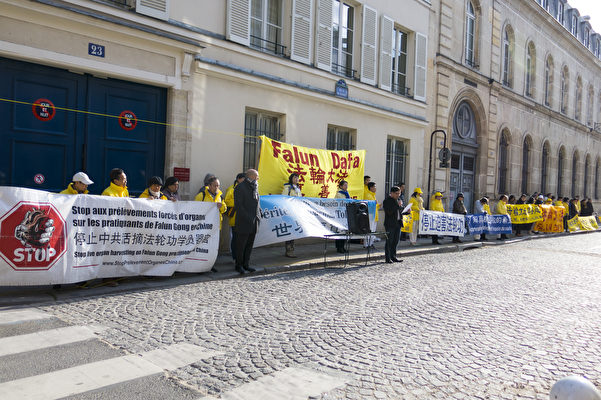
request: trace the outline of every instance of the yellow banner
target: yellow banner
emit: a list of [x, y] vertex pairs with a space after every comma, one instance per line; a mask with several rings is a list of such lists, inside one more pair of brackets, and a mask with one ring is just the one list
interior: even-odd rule
[[590, 231], [598, 229], [598, 224], [596, 219], [594, 216], [582, 217], [576, 216], [568, 221], [568, 228], [570, 232], [581, 231], [587, 230]]
[[[401, 232], [411, 233], [412, 232], [413, 218], [412, 213], [403, 215], [403, 226], [401, 230]], [[415, 213], [418, 215], [419, 217], [419, 213]]]
[[565, 208], [563, 206], [559, 207], [548, 205], [539, 205], [542, 213], [543, 220], [536, 223], [533, 229], [535, 231], [549, 233], [560, 233], [564, 231], [563, 222], [563, 217], [565, 212]]
[[365, 150], [349, 151], [334, 151], [302, 147], [276, 141], [261, 135], [261, 149], [258, 170], [260, 175], [259, 186], [259, 194], [264, 195], [282, 193], [283, 185], [288, 182], [289, 175], [296, 172], [299, 176], [299, 186], [303, 195], [307, 197], [328, 198], [334, 198], [338, 190], [338, 183], [342, 180], [348, 181], [348, 191], [351, 198], [362, 199], [364, 191], [363, 177], [364, 173]]
[[519, 204], [517, 205], [507, 204], [507, 209], [509, 216], [510, 214], [512, 224], [524, 224], [537, 222], [543, 220], [542, 210], [539, 205], [529, 204]]

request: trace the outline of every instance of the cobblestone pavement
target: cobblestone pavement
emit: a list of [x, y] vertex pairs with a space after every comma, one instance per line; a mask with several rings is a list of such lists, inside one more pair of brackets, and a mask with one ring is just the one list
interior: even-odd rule
[[72, 324], [100, 324], [110, 328], [100, 334], [104, 341], [131, 353], [147, 351], [175, 343], [187, 342], [225, 353], [178, 370], [169, 377], [200, 392], [218, 397], [234, 388], [285, 368], [302, 366], [346, 375], [349, 383], [318, 397], [325, 399], [546, 399], [553, 382], [565, 376], [575, 374], [584, 376], [601, 386], [601, 233], [592, 233], [565, 237], [543, 239], [454, 253], [426, 255], [407, 258], [402, 264], [382, 264], [364, 267], [304, 271], [193, 284], [171, 288], [68, 301], [40, 308]]

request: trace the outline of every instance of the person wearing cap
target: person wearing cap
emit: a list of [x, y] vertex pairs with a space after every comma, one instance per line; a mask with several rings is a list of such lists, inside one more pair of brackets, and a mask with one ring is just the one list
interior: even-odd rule
[[[440, 192], [435, 192], [433, 197], [430, 202], [430, 207], [428, 208], [432, 211], [445, 212], [444, 207], [442, 201], [442, 193]], [[432, 243], [435, 244], [440, 244], [439, 239], [443, 238], [437, 235], [432, 235]]]
[[88, 185], [93, 184], [93, 181], [89, 178], [87, 174], [83, 172], [78, 172], [73, 176], [72, 181], [65, 190], [61, 191], [60, 194], [67, 194], [71, 195], [82, 194], [87, 194], [89, 193], [87, 189]]
[[149, 181], [148, 186], [145, 190], [138, 198], [146, 198], [150, 200], [158, 199], [163, 200], [167, 200], [167, 197], [161, 192], [161, 188], [163, 184], [163, 182], [161, 178], [157, 176], [153, 176]]
[[234, 190], [236, 186], [245, 180], [246, 176], [244, 173], [238, 173], [233, 184], [229, 186], [226, 192], [225, 199], [225, 203], [227, 207], [227, 214], [229, 222], [230, 230], [230, 248], [232, 256], [234, 263], [236, 262], [236, 240], [237, 240], [235, 227], [235, 223], [236, 211], [234, 199]]
[[414, 191], [410, 198], [411, 209], [411, 213], [413, 221], [412, 226], [412, 230], [410, 234], [410, 241], [411, 245], [415, 246], [417, 239], [419, 227], [419, 215], [420, 211], [424, 209], [422, 196], [423, 192], [418, 186]]
[[[500, 214], [501, 215], [505, 214], [508, 215], [507, 205], [507, 201], [508, 199], [507, 195], [501, 195], [497, 204], [496, 209], [496, 214]], [[507, 234], [501, 234], [499, 238], [496, 240], [504, 240], [508, 239], [506, 235]]]
[[167, 178], [164, 185], [161, 190], [168, 200], [173, 201], [182, 201], [178, 192], [179, 186], [179, 182], [178, 178], [172, 176]]
[[[453, 208], [452, 212], [456, 214], [466, 215], [467, 213], [466, 206], [465, 208], [464, 201], [464, 194], [460, 192], [461, 193], [458, 193], [455, 200], [453, 204]], [[454, 236], [452, 240], [455, 243], [460, 243], [462, 242], [459, 237], [455, 236]]]
[[103, 196], [120, 197], [129, 197], [129, 193], [127, 189], [127, 177], [124, 171], [120, 168], [115, 168], [111, 170], [109, 177], [111, 182], [109, 186], [102, 193]]

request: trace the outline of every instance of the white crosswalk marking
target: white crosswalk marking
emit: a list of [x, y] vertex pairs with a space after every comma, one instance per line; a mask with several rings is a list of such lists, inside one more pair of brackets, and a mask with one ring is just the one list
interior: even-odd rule
[[56, 346], [92, 339], [96, 337], [94, 331], [88, 327], [82, 326], [71, 326], [69, 327], [59, 328], [23, 335], [0, 338], [0, 356], [4, 356]]
[[29, 309], [9, 310], [0, 312], [0, 325], [19, 323], [23, 322], [46, 319], [52, 318], [53, 316], [35, 309]]
[[[305, 400], [311, 396], [317, 396], [322, 393], [330, 391], [347, 383], [346, 379], [334, 376], [318, 371], [302, 368], [287, 368], [271, 375], [262, 377], [252, 382], [244, 384], [232, 390], [221, 395], [220, 399], [231, 400]], [[213, 397], [204, 397], [199, 400], [217, 400]]]

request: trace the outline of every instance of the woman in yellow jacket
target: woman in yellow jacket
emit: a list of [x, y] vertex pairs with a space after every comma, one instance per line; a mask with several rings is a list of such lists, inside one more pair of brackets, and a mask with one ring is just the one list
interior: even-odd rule
[[236, 256], [235, 245], [237, 236], [235, 229], [235, 217], [236, 213], [234, 199], [234, 191], [235, 187], [245, 179], [245, 173], [238, 173], [234, 182], [226, 191], [225, 199], [225, 203], [227, 207], [227, 214], [229, 222], [230, 230], [230, 250], [235, 264], [236, 260]]
[[216, 203], [219, 211], [220, 230], [224, 212], [225, 213], [227, 209], [226, 204], [222, 200], [222, 193], [220, 189], [220, 182], [217, 177], [213, 177], [209, 179], [209, 181], [204, 190], [198, 193], [195, 198], [195, 201], [213, 202]]
[[[508, 197], [505, 195], [501, 195], [498, 202], [496, 206], [496, 214], [500, 214], [501, 215], [506, 214], [508, 215], [507, 205]], [[506, 235], [507, 234], [501, 234], [499, 238], [496, 240], [504, 240], [508, 239]]]
[[[445, 212], [444, 207], [442, 201], [442, 193], [440, 192], [436, 192], [430, 202], [430, 207], [429, 207], [431, 211], [444, 212]], [[435, 244], [440, 244], [439, 239], [443, 239], [437, 235], [432, 235], [432, 243]]]
[[[370, 220], [370, 229], [372, 232], [376, 231], [377, 225], [378, 219], [379, 221], [378, 214], [378, 210], [380, 205], [377, 203], [376, 194], [377, 187], [375, 182], [370, 181], [367, 185], [368, 191], [364, 192], [364, 200], [372, 201], [376, 201], [375, 215], [374, 224], [372, 225]], [[373, 244], [375, 240], [375, 235], [370, 235], [366, 237], [364, 243], [364, 247], [369, 248], [375, 250], [375, 248]]]
[[418, 186], [414, 191], [410, 198], [411, 210], [412, 217], [413, 221], [412, 226], [412, 231], [410, 234], [410, 241], [411, 245], [415, 246], [417, 239], [419, 227], [419, 216], [420, 211], [424, 209], [422, 196], [423, 192]]
[[162, 200], [167, 200], [167, 197], [161, 192], [161, 188], [163, 184], [162, 178], [155, 176], [150, 179], [148, 186], [145, 190], [139, 197], [144, 198], [151, 200], [159, 199]]

